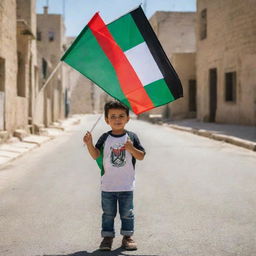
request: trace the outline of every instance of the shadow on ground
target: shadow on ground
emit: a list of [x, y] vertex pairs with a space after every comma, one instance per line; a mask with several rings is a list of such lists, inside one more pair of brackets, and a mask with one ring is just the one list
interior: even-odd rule
[[92, 252], [82, 251], [77, 252], [69, 254], [53, 255], [42, 255], [45, 256], [158, 256], [156, 255], [150, 255], [130, 254], [126, 254], [124, 249], [120, 248], [110, 251], [104, 251], [96, 250]]

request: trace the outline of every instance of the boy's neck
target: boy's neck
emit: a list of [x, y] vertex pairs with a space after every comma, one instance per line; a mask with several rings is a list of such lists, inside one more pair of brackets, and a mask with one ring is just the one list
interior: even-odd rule
[[125, 133], [125, 129], [121, 129], [123, 130], [113, 130], [110, 132], [114, 135], [121, 135]]

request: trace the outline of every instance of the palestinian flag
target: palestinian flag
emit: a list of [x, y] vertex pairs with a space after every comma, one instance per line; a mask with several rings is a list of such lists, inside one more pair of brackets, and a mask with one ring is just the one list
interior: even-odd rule
[[111, 23], [106, 25], [97, 12], [79, 35], [61, 59], [63, 61], [87, 77], [113, 97], [120, 101], [129, 107], [136, 115], [172, 101], [183, 96], [182, 86], [178, 77], [167, 57], [147, 19], [141, 6]]

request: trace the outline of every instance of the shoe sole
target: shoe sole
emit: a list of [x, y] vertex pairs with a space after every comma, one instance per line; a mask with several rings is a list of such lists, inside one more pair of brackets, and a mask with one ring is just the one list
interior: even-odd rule
[[132, 251], [137, 250], [137, 247], [132, 247], [134, 248], [122, 246], [122, 248], [128, 251]]

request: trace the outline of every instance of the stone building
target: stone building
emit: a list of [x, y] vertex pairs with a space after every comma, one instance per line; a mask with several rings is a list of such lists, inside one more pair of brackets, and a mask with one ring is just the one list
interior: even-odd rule
[[17, 129], [21, 129], [25, 132], [33, 132], [33, 127], [34, 89], [37, 85], [37, 66], [35, 40], [36, 23], [35, 6], [35, 0], [29, 0], [23, 1], [21, 0], [1, 0], [0, 3], [0, 128], [1, 134], [5, 137], [11, 136]]
[[[63, 63], [67, 71], [66, 73], [67, 75], [67, 97], [69, 108], [69, 112], [71, 115], [74, 114], [78, 114], [93, 113], [94, 111], [94, 100], [93, 102], [94, 87], [93, 83], [88, 79], [79, 73], [79, 72], [72, 68], [64, 62]], [[75, 37], [67, 37], [67, 48], [69, 48], [72, 44], [75, 39]]]
[[203, 121], [252, 125], [256, 125], [256, 24], [256, 0], [217, 0], [213, 1], [209, 0], [197, 0], [197, 22], [196, 27], [197, 49], [197, 55], [196, 59], [198, 92], [197, 95], [197, 118]]
[[[85, 77], [78, 73], [77, 73], [76, 82], [75, 86], [71, 89], [70, 106], [70, 113], [73, 114], [78, 114], [93, 113], [94, 111], [94, 107], [95, 107], [93, 99], [93, 83]], [[76, 72], [78, 71], [73, 70], [72, 72]]]
[[72, 86], [70, 92], [70, 114], [74, 114], [95, 113], [102, 113], [104, 106], [105, 102], [111, 98], [101, 89], [97, 86], [91, 81], [79, 73], [75, 70], [71, 70], [69, 74], [68, 80], [70, 85]]
[[[103, 112], [103, 108], [105, 103], [109, 98], [105, 92], [91, 81], [87, 78], [74, 69], [70, 67], [66, 64], [62, 64], [68, 67], [67, 76], [67, 84], [70, 94], [70, 114], [98, 113]], [[69, 46], [74, 42], [75, 37], [67, 37], [67, 45]]]
[[16, 0], [2, 0], [0, 3], [0, 111], [0, 128], [3, 137], [6, 132], [12, 133], [16, 126], [16, 108], [12, 107], [16, 105], [17, 90], [16, 86], [17, 82], [17, 52], [16, 29]]
[[65, 93], [66, 84], [65, 73], [66, 69], [62, 65], [57, 71], [46, 87], [42, 87], [48, 77], [58, 64], [66, 48], [65, 35], [64, 37], [65, 29], [62, 16], [57, 14], [48, 14], [48, 7], [44, 7], [44, 14], [37, 14], [37, 38], [38, 60], [38, 65], [40, 69], [39, 80], [39, 93], [37, 97], [38, 102], [36, 110], [37, 114], [37, 124], [39, 125], [43, 124], [47, 126], [51, 123], [64, 118], [65, 114]]
[[146, 113], [145, 115], [152, 114], [160, 114], [165, 118], [177, 119], [195, 116], [196, 88], [195, 55], [196, 48], [195, 33], [195, 12], [164, 12], [157, 12], [151, 17], [150, 21], [151, 25], [173, 66], [180, 78], [183, 86], [184, 97], [173, 102], [167, 105], [156, 108]]
[[171, 119], [196, 118], [196, 69], [195, 65], [196, 55], [195, 53], [174, 53], [172, 59], [172, 63], [174, 67], [180, 78], [181, 82], [183, 86], [183, 93], [184, 97], [175, 101], [170, 103], [168, 107]]
[[16, 10], [17, 18], [17, 60], [18, 64], [17, 75], [17, 83], [16, 116], [16, 124], [18, 128], [22, 128], [28, 130], [29, 127], [29, 132], [33, 132], [34, 126], [34, 114], [35, 96], [37, 92], [38, 88], [38, 70], [37, 63], [36, 34], [36, 14], [35, 10], [36, 6], [35, 0], [16, 0], [17, 6]]

